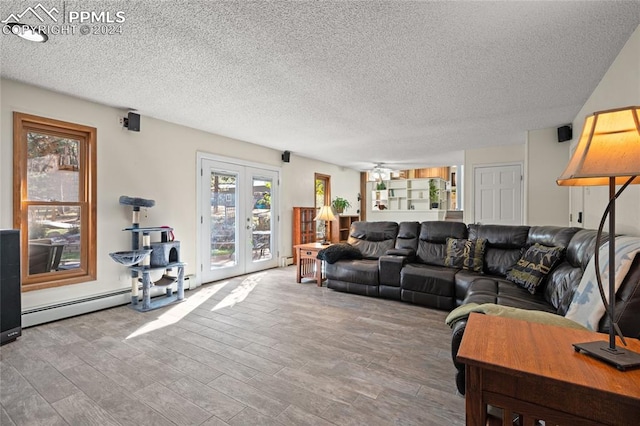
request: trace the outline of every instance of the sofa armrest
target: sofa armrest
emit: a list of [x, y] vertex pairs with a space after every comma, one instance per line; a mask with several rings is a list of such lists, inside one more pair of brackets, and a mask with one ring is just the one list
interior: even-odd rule
[[406, 256], [396, 255], [391, 255], [387, 254], [382, 256], [378, 259], [379, 277], [379, 283], [382, 285], [387, 285], [396, 287], [400, 287], [400, 282], [401, 270], [408, 260]]
[[407, 258], [407, 262], [411, 263], [415, 260], [416, 252], [414, 249], [408, 248], [393, 248], [395, 249], [390, 249], [385, 252], [386, 255], [401, 256], [403, 256]]
[[455, 377], [456, 385], [459, 393], [463, 395], [465, 394], [465, 365], [457, 360], [457, 355], [467, 323], [467, 317], [455, 321], [452, 325], [451, 323], [452, 330], [451, 353], [453, 362], [456, 369]]

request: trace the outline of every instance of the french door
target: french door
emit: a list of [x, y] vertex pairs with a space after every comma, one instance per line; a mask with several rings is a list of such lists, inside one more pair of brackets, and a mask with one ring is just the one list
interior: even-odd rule
[[200, 207], [200, 262], [201, 282], [205, 283], [260, 270], [278, 266], [277, 240], [278, 232], [278, 171], [206, 158], [201, 158]]

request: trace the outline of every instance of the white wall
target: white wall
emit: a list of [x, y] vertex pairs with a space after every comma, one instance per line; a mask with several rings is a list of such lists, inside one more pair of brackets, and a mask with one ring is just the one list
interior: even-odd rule
[[331, 175], [331, 198], [340, 197], [347, 199], [352, 206], [343, 213], [349, 215], [356, 215], [359, 204], [357, 197], [360, 190], [360, 173], [354, 170], [312, 160], [292, 153], [290, 162], [282, 165], [283, 172], [288, 178], [284, 181], [281, 191], [290, 202], [282, 209], [281, 234], [287, 243], [283, 248], [285, 256], [292, 256], [292, 206], [313, 207], [315, 202], [314, 183], [315, 173]]
[[131, 132], [121, 127], [118, 121], [125, 111], [8, 80], [2, 79], [0, 83], [1, 102], [0, 187], [0, 228], [12, 228], [12, 112], [16, 111], [97, 127], [98, 187], [97, 208], [97, 242], [98, 276], [97, 281], [24, 293], [22, 301], [24, 310], [110, 292], [130, 287], [127, 270], [110, 259], [108, 253], [129, 248], [130, 236], [121, 230], [130, 225], [131, 211], [118, 203], [119, 195], [126, 195], [154, 199], [157, 206], [142, 212], [141, 226], [171, 225], [175, 230], [176, 239], [181, 240], [181, 260], [187, 263], [186, 274], [194, 274], [196, 266], [196, 155], [198, 151], [281, 167], [281, 221], [280, 256], [291, 255], [291, 208], [295, 205], [313, 205], [314, 189], [314, 171], [332, 176], [332, 195], [348, 198], [354, 206], [359, 188], [359, 172], [293, 155], [289, 164], [281, 162], [281, 152], [241, 141], [142, 116], [140, 133]]
[[569, 191], [567, 187], [558, 186], [555, 181], [567, 165], [567, 159], [570, 143], [558, 143], [556, 127], [538, 130], [529, 131], [527, 142], [525, 146], [526, 166], [525, 184], [527, 188], [528, 199], [527, 208], [527, 225], [546, 225], [569, 226]]
[[[465, 191], [464, 192], [464, 223], [475, 223], [474, 186], [474, 167], [481, 166], [508, 164], [523, 164], [523, 171], [526, 177], [525, 158], [525, 147], [524, 143], [516, 145], [499, 146], [469, 150], [465, 150], [464, 178], [463, 178]], [[525, 185], [523, 189], [524, 209], [526, 213], [527, 199], [527, 189]], [[526, 223], [526, 216], [523, 221]]]
[[[574, 137], [572, 143], [573, 148], [577, 143], [584, 124], [585, 117], [597, 111], [636, 105], [640, 105], [640, 26], [638, 26], [598, 85], [575, 118], [573, 124]], [[608, 187], [579, 187], [571, 188], [572, 196], [571, 212], [576, 218], [578, 211], [584, 211], [584, 228], [597, 228], [602, 214], [608, 201]], [[640, 236], [640, 185], [632, 185], [618, 198], [616, 206], [616, 229], [618, 233]], [[584, 207], [580, 204], [584, 197]], [[565, 159], [568, 163], [569, 153]]]

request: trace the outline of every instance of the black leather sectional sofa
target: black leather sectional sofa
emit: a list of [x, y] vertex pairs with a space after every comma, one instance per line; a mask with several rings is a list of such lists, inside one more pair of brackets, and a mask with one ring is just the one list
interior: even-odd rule
[[[345, 259], [326, 264], [327, 287], [335, 290], [394, 299], [438, 309], [449, 310], [467, 303], [493, 303], [511, 307], [548, 312], [564, 316], [595, 248], [597, 231], [579, 228], [548, 226], [512, 226], [465, 224], [457, 222], [434, 221], [422, 222], [353, 222], [348, 244], [358, 248], [363, 259]], [[535, 294], [507, 279], [507, 273], [519, 261], [525, 250], [537, 243], [543, 246], [563, 248], [563, 256], [547, 275], [545, 282]], [[616, 296], [618, 324], [625, 336], [640, 337], [640, 254], [634, 260]], [[446, 265], [448, 238], [472, 240], [486, 239], [480, 271]], [[464, 393], [464, 365], [457, 362], [456, 356], [466, 324], [466, 317], [452, 324], [452, 358], [458, 370], [456, 381], [459, 392]], [[599, 323], [599, 331], [608, 333], [609, 325], [607, 317]]]

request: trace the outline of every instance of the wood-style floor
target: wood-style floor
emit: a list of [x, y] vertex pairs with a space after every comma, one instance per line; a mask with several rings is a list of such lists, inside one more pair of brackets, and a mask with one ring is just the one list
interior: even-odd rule
[[26, 329], [21, 338], [0, 348], [0, 425], [20, 425], [368, 425], [464, 425], [464, 399], [455, 393], [454, 369], [450, 356], [450, 328], [443, 323], [447, 313], [404, 303], [337, 292], [311, 282], [295, 283], [295, 267], [280, 268], [207, 285], [186, 293], [186, 302], [143, 314], [124, 306]]

